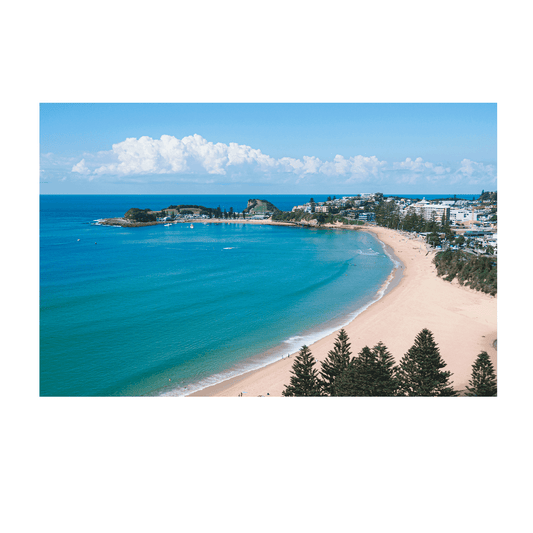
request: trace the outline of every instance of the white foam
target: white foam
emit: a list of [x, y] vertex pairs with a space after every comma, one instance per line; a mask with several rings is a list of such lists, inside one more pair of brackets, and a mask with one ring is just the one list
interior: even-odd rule
[[300, 336], [294, 336], [282, 342], [286, 343], [290, 343], [295, 341], [296, 340], [300, 340], [304, 337]]
[[360, 255], [367, 256], [375, 256], [380, 255], [379, 252], [377, 252], [373, 250], [370, 248], [369, 247], [367, 251], [363, 251], [359, 249], [354, 252]]

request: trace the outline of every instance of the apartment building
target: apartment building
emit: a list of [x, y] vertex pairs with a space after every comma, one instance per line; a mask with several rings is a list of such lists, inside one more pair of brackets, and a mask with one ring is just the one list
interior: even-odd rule
[[440, 222], [444, 218], [445, 222], [450, 220], [450, 206], [443, 204], [434, 204], [424, 199], [405, 208], [404, 215], [406, 215], [410, 212], [414, 212], [420, 215], [422, 215], [425, 220], [434, 220]]

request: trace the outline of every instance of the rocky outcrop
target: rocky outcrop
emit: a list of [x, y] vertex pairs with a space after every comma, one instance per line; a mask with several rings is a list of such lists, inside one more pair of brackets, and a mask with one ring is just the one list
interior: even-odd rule
[[244, 211], [249, 214], [264, 214], [268, 212], [273, 213], [279, 212], [280, 210], [270, 202], [265, 200], [255, 199], [249, 199], [246, 209]]

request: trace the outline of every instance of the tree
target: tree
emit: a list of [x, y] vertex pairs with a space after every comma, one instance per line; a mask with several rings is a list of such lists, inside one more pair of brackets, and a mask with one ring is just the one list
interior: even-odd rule
[[295, 359], [291, 372], [290, 385], [288, 385], [282, 393], [283, 396], [321, 396], [321, 386], [317, 371], [314, 367], [316, 361], [312, 355], [308, 347], [304, 345]]
[[320, 372], [323, 390], [328, 396], [335, 396], [335, 381], [348, 367], [350, 363], [351, 357], [350, 345], [348, 336], [345, 330], [341, 329], [337, 338], [334, 343], [334, 348], [328, 352], [326, 359], [322, 363]]
[[431, 246], [436, 246], [440, 245], [440, 239], [439, 235], [435, 232], [434, 232], [429, 235], [428, 235], [426, 241], [427, 239], [428, 244], [433, 245]]
[[376, 361], [378, 366], [376, 383], [375, 387], [377, 392], [376, 396], [396, 396], [399, 386], [399, 381], [397, 377], [397, 370], [393, 356], [390, 353], [385, 345], [380, 340], [377, 345], [372, 350], [376, 357]]
[[465, 244], [465, 239], [464, 235], [459, 235], [455, 237], [454, 244], [458, 246], [463, 246], [461, 245]]
[[400, 361], [398, 372], [400, 395], [413, 396], [454, 396], [458, 395], [449, 382], [451, 372], [442, 370], [446, 365], [442, 359], [437, 345], [434, 340], [433, 335], [428, 329], [424, 328], [417, 336], [413, 345]]
[[339, 376], [336, 383], [335, 391], [337, 396], [367, 396], [371, 397], [382, 396], [395, 396], [397, 392], [399, 385], [394, 364], [394, 360], [384, 344], [381, 341], [371, 349], [367, 346], [363, 348], [356, 358], [352, 360], [346, 371]]
[[357, 357], [352, 360], [347, 370], [339, 376], [336, 382], [335, 392], [337, 396], [372, 396], [371, 391], [373, 378], [372, 374], [375, 366], [375, 357], [369, 347], [365, 346], [359, 353]]
[[124, 216], [127, 220], [131, 220], [135, 222], [147, 222], [156, 221], [156, 215], [148, 211], [152, 211], [148, 209], [131, 208], [126, 212]]
[[466, 388], [468, 392], [465, 393], [466, 396], [497, 396], [497, 383], [494, 369], [487, 352], [482, 351], [478, 356], [472, 367], [472, 375], [469, 384]]

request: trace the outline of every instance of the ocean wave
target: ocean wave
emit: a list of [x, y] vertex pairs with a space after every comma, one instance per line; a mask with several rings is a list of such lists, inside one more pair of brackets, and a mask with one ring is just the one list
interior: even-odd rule
[[378, 239], [383, 248], [384, 252], [387, 256], [387, 257], [393, 262], [395, 270], [401, 266], [401, 262], [393, 257], [389, 252], [384, 242]]
[[304, 338], [301, 336], [294, 336], [284, 341], [283, 342], [283, 343], [290, 344], [297, 340], [300, 340]]
[[370, 248], [369, 248], [365, 251], [363, 251], [359, 249], [354, 253], [357, 253], [358, 255], [369, 256], [376, 256], [381, 255], [380, 253], [375, 251]]

